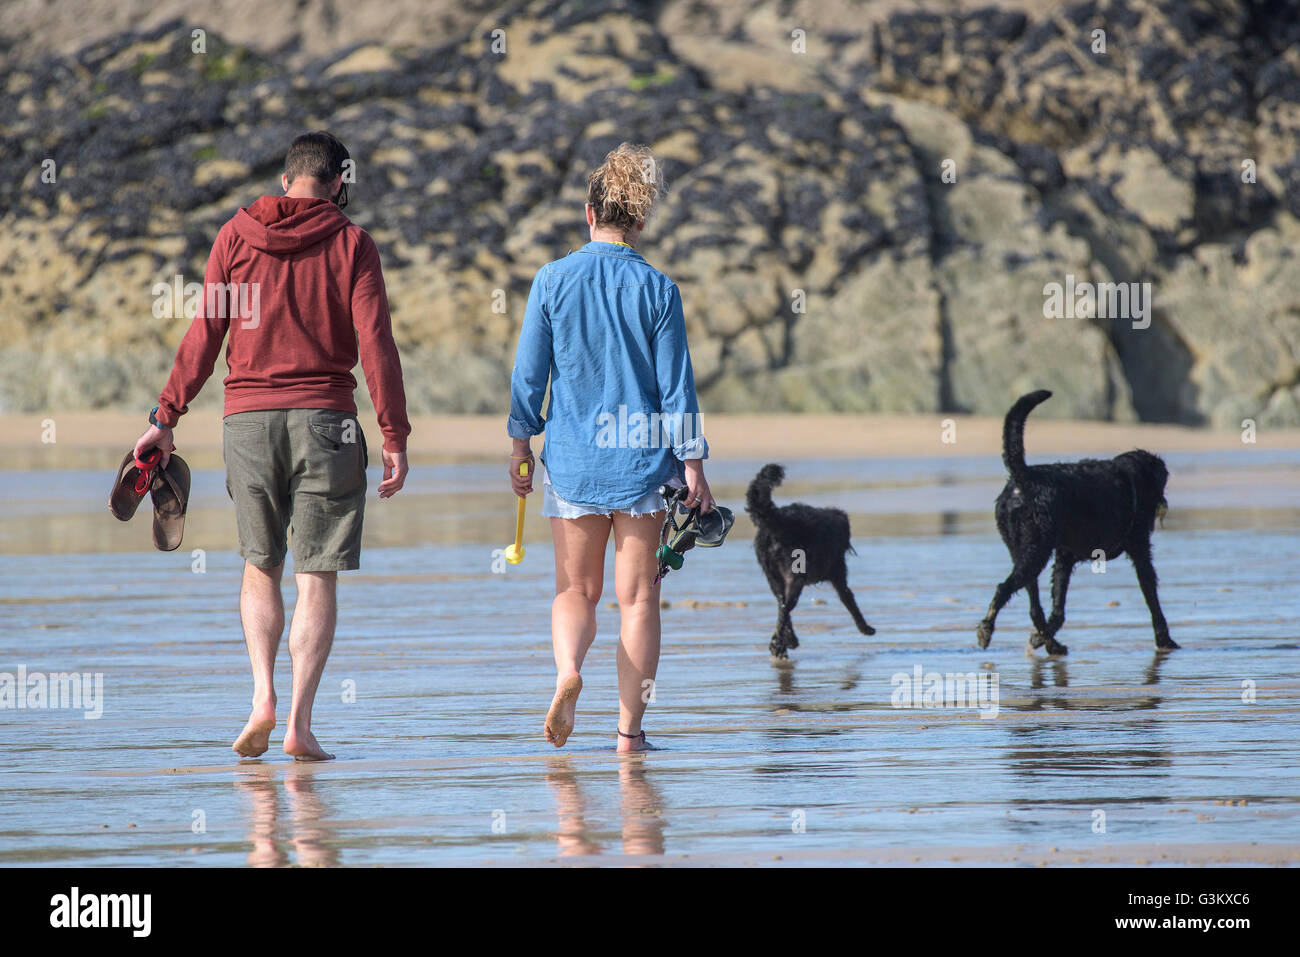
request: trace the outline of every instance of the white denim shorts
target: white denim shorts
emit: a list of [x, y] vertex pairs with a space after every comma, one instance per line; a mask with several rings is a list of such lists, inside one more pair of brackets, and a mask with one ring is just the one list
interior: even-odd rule
[[[610, 516], [616, 511], [636, 517], [661, 512], [665, 509], [665, 504], [657, 489], [647, 494], [627, 508], [621, 509], [604, 509], [597, 507], [571, 504], [558, 495], [549, 481], [549, 476], [545, 476], [543, 484], [543, 501], [541, 514], [545, 517], [553, 517], [565, 519], [574, 519], [589, 515], [599, 515]], [[669, 485], [680, 485], [676, 480], [671, 480]]]

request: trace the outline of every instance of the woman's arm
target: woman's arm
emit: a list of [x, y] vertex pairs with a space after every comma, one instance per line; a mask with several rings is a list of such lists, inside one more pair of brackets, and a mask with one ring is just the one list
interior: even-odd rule
[[665, 310], [654, 331], [653, 347], [660, 400], [660, 411], [670, 430], [674, 455], [683, 462], [688, 493], [686, 504], [692, 507], [698, 504], [704, 512], [711, 511], [714, 503], [703, 469], [703, 460], [708, 457], [708, 445], [702, 433], [698, 402], [687, 341], [682, 300], [678, 289], [674, 283], [670, 288]]
[[[547, 270], [544, 266], [535, 278], [530, 291], [519, 339], [511, 381], [511, 406], [506, 430], [514, 442], [509, 471], [516, 495], [525, 495], [532, 491], [532, 477], [535, 467], [530, 445], [531, 437], [544, 431], [545, 421], [541, 413], [552, 362], [552, 336], [549, 316], [545, 303]], [[529, 476], [519, 476], [519, 464], [522, 460], [529, 463]]]

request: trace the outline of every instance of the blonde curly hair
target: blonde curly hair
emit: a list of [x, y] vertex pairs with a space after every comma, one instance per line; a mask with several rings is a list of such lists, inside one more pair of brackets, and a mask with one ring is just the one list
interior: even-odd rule
[[624, 143], [606, 155], [603, 162], [588, 178], [587, 202], [594, 208], [597, 226], [610, 226], [626, 230], [647, 220], [657, 199], [667, 190], [659, 164], [647, 146]]

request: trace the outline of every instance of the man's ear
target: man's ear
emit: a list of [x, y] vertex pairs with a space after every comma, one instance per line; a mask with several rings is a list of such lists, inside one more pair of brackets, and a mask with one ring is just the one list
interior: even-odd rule
[[286, 174], [282, 172], [281, 181], [282, 185], [282, 189], [287, 193], [291, 185], [290, 181]]
[[341, 174], [333, 178], [330, 187], [330, 193], [331, 197], [337, 197], [339, 194], [343, 187], [343, 178]]
[[586, 203], [585, 206], [585, 215], [587, 224], [591, 227], [595, 225], [595, 215], [594, 210], [590, 203]]

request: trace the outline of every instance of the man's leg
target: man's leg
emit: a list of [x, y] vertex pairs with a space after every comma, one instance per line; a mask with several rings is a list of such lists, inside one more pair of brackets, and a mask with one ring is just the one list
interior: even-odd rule
[[275, 726], [276, 697], [273, 686], [273, 669], [284, 626], [284, 612], [281, 583], [285, 553], [288, 497], [281, 411], [267, 410], [232, 414], [223, 421], [223, 454], [227, 469], [227, 489], [234, 503], [240, 555], [246, 559], [240, 595], [240, 613], [253, 675], [254, 689], [252, 714], [232, 748], [243, 757], [259, 757], [269, 748], [269, 734]]
[[312, 709], [316, 693], [333, 641], [337, 615], [336, 586], [338, 572], [304, 572], [295, 574], [298, 596], [290, 628], [289, 646], [292, 663], [292, 696], [288, 727], [284, 741], [284, 752], [300, 760], [328, 760], [334, 757], [321, 748], [311, 730]]
[[246, 561], [240, 596], [240, 613], [253, 676], [254, 688], [251, 713], [246, 726], [232, 746], [243, 757], [261, 756], [269, 748], [269, 735], [276, 723], [276, 698], [273, 685], [273, 672], [275, 660], [284, 625], [284, 607], [280, 588], [283, 564], [264, 570]]
[[292, 466], [289, 487], [292, 500], [292, 546], [298, 597], [290, 627], [289, 641], [293, 675], [292, 700], [283, 751], [299, 760], [328, 760], [335, 757], [320, 747], [311, 729], [314, 700], [333, 641], [337, 617], [336, 585], [338, 571], [359, 569], [366, 488], [366, 453], [364, 436], [354, 414], [333, 410], [292, 409], [285, 414]]

